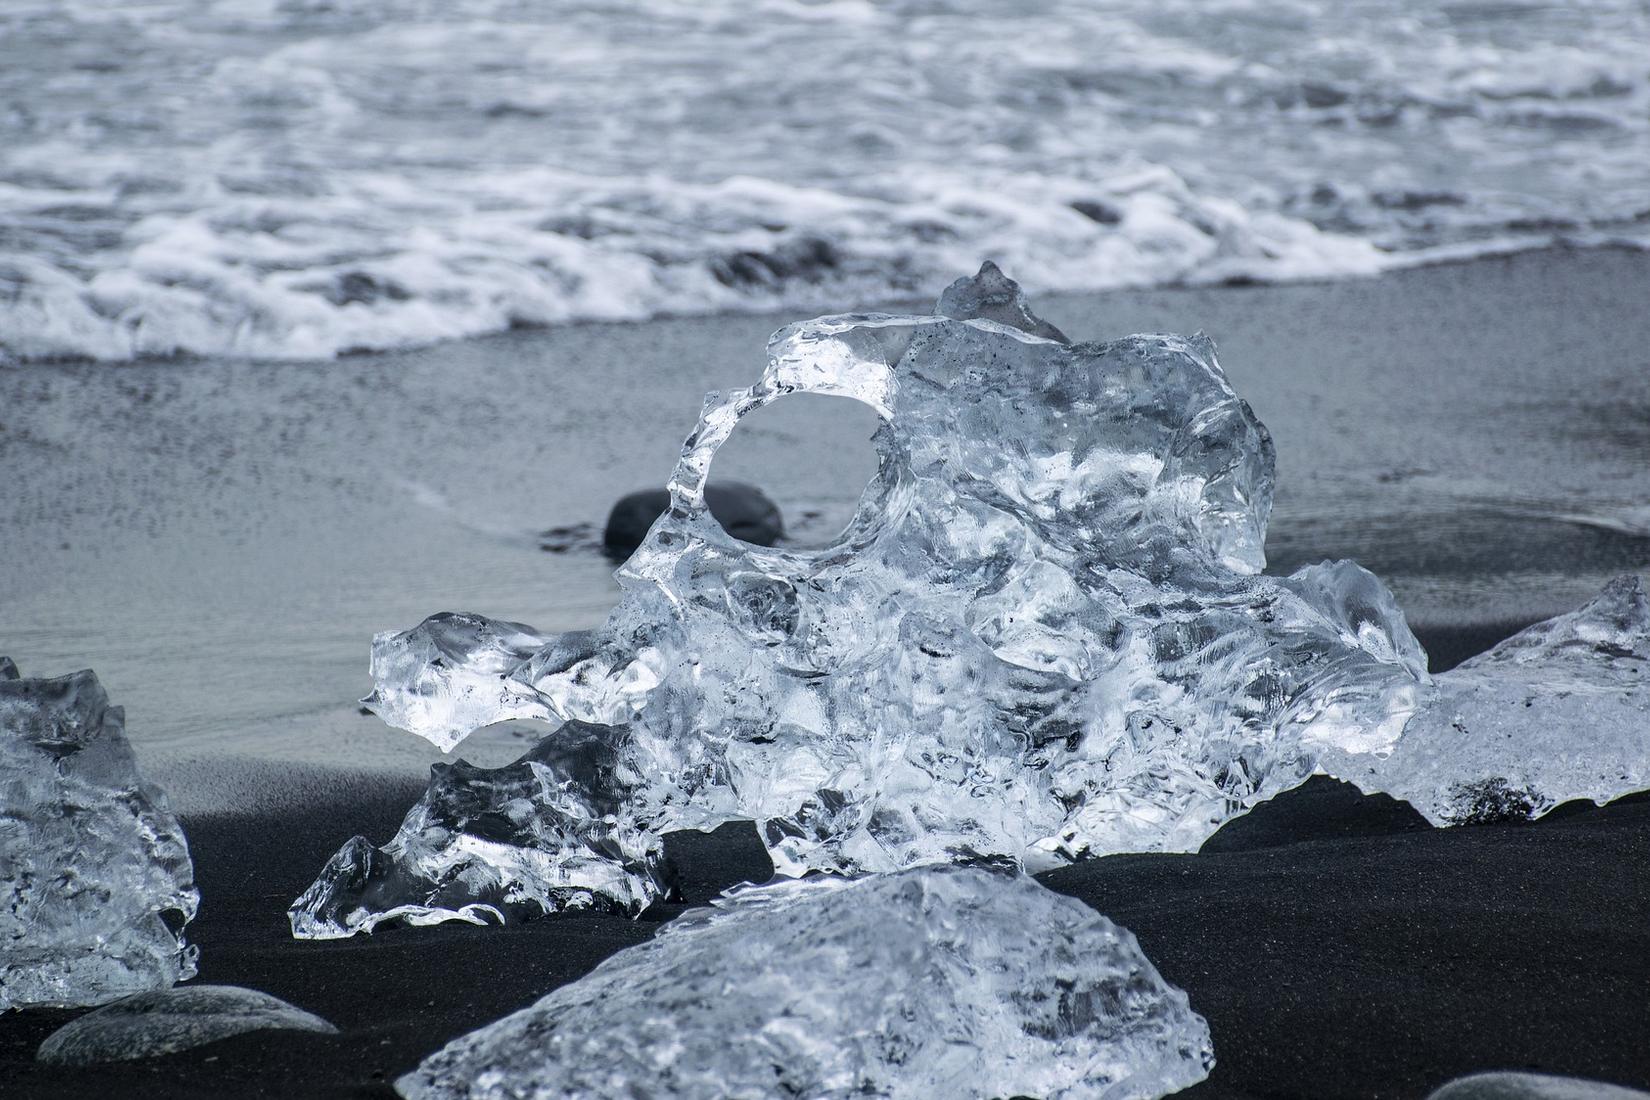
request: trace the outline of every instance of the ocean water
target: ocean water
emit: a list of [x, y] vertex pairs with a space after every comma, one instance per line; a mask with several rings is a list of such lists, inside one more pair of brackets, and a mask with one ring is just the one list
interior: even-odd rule
[[1035, 291], [1352, 276], [1443, 258], [1567, 241], [1650, 243], [1650, 8], [1641, 0], [1016, 0], [123, 0], [8, 0], [0, 6], [0, 360], [169, 356], [320, 358], [575, 320], [826, 307], [930, 296], [989, 256]]

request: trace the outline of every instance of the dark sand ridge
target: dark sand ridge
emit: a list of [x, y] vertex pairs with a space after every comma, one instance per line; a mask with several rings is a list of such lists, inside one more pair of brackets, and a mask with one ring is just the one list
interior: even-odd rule
[[[203, 946], [202, 981], [251, 984], [334, 1020], [343, 1037], [254, 1035], [144, 1064], [66, 1076], [32, 1067], [32, 1049], [68, 1012], [0, 1017], [0, 1077], [5, 1095], [365, 1095], [450, 1038], [527, 1003], [657, 928], [657, 918], [564, 917], [509, 929], [402, 929], [336, 944], [294, 944], [282, 910], [348, 835], [386, 839], [419, 789], [433, 750], [356, 712], [369, 633], [460, 607], [562, 629], [597, 622], [615, 594], [598, 555], [538, 552], [536, 528], [601, 517], [614, 494], [663, 477], [707, 387], [748, 384], [775, 318], [722, 318], [525, 333], [413, 353], [320, 364], [190, 363], [38, 366], [0, 371], [0, 548], [0, 647], [32, 675], [95, 667], [128, 717], [141, 762], [182, 807], [206, 901], [191, 936]], [[1236, 384], [1278, 436], [1280, 485], [1271, 549], [1278, 568], [1325, 556], [1354, 555], [1392, 582], [1438, 665], [1451, 664], [1522, 622], [1574, 607], [1613, 572], [1650, 565], [1650, 542], [1636, 534], [1650, 467], [1650, 255], [1603, 251], [1542, 253], [1328, 285], [1153, 291], [1040, 302], [1047, 317], [1080, 339], [1146, 329], [1207, 329]], [[1533, 827], [1425, 831], [1384, 803], [1342, 797], [1319, 784], [1223, 833], [1274, 846], [1185, 857], [1114, 857], [1049, 877], [1138, 933], [1149, 955], [1211, 1021], [1221, 1066], [1196, 1096], [1420, 1097], [1428, 1086], [1472, 1069], [1530, 1067], [1650, 1086], [1650, 1010], [1645, 1007], [1650, 812], [1634, 801]], [[870, 469], [857, 445], [869, 416], [814, 421], [807, 410], [741, 431], [717, 471], [761, 482], [784, 504], [845, 508]], [[677, 844], [688, 902], [767, 868], [746, 832]], [[493, 733], [465, 743], [464, 756], [494, 764], [521, 750], [520, 738]]]

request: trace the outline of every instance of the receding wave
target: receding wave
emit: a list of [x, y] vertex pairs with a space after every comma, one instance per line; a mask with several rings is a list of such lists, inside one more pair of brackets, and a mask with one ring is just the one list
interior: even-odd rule
[[0, 360], [198, 355], [312, 359], [572, 321], [923, 298], [989, 256], [1037, 290], [1340, 277], [1554, 241], [1650, 242], [1649, 11], [1631, 0], [1578, 0], [1568, 5], [1139, 0], [1104, 6], [1073, 0], [1007, 6], [983, 0], [668, 2], [664, 0], [157, 0], [126, 12], [96, 0], [27, 0], [0, 12], [0, 198]]

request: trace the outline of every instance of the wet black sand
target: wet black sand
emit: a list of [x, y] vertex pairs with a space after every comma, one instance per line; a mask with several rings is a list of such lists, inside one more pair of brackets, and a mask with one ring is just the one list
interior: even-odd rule
[[[1210, 1081], [1185, 1095], [1200, 1097], [1417, 1097], [1452, 1076], [1489, 1068], [1531, 1069], [1650, 1086], [1650, 958], [1642, 944], [1650, 913], [1650, 802], [1630, 800], [1527, 827], [1489, 826], [1430, 831], [1399, 805], [1317, 781], [1265, 808], [1198, 856], [1116, 856], [1044, 875], [1049, 886], [1080, 898], [1132, 929], [1166, 977], [1186, 989], [1213, 1029], [1219, 1063]], [[401, 812], [387, 797], [376, 804], [319, 808], [300, 821], [222, 817], [188, 822], [207, 902], [192, 933], [204, 949], [201, 979], [265, 989], [334, 1020], [343, 1035], [254, 1034], [152, 1061], [75, 1072], [34, 1066], [31, 1050], [71, 1012], [35, 1011], [0, 1019], [0, 1073], [8, 1096], [388, 1096], [388, 1082], [442, 1042], [527, 1003], [651, 933], [682, 906], [662, 906], [637, 921], [605, 916], [566, 916], [508, 928], [443, 927], [384, 931], [375, 937], [312, 945], [288, 939], [281, 911], [343, 835], [359, 827], [382, 836]], [[765, 874], [765, 858], [750, 831], [731, 828], [678, 845], [686, 901], [701, 902], [720, 887]], [[258, 849], [277, 858], [256, 884], [242, 861]]]

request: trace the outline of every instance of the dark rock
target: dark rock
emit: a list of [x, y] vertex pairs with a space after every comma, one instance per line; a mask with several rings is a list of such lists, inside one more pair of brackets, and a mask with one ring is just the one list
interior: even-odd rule
[[[783, 520], [778, 508], [760, 489], [742, 482], [722, 481], [707, 484], [705, 495], [711, 514], [729, 534], [742, 541], [762, 546], [771, 546], [784, 535]], [[669, 494], [663, 488], [632, 493], [620, 499], [610, 512], [603, 536], [604, 549], [614, 556], [627, 557], [638, 547], [655, 520], [669, 508]]]
[[740, 250], [712, 259], [709, 264], [711, 273], [721, 284], [734, 288], [777, 288], [791, 281], [818, 282], [836, 269], [841, 263], [841, 256], [830, 242], [820, 238], [803, 237], [780, 245], [770, 251]]
[[337, 1035], [338, 1029], [327, 1021], [264, 992], [233, 986], [205, 984], [151, 991], [122, 998], [70, 1022], [49, 1036], [39, 1048], [37, 1060], [49, 1064], [75, 1066], [149, 1058], [179, 1052], [248, 1032], [269, 1029], [282, 1029]]
[[358, 271], [352, 271], [341, 274], [334, 283], [322, 289], [323, 296], [336, 307], [352, 304], [372, 304], [381, 300], [404, 301], [411, 299], [411, 293], [395, 282]]
[[601, 542], [591, 523], [577, 523], [548, 529], [538, 535], [541, 550], [553, 553], [566, 553], [571, 551], [600, 546]]
[[1118, 224], [1122, 221], [1123, 215], [1117, 208], [1109, 204], [1094, 200], [1078, 200], [1069, 203], [1072, 209], [1097, 223], [1104, 225], [1113, 225]]
[[1493, 1072], [1474, 1075], [1452, 1081], [1430, 1094], [1427, 1100], [1650, 1100], [1650, 1094], [1633, 1089], [1575, 1078], [1510, 1072]]

